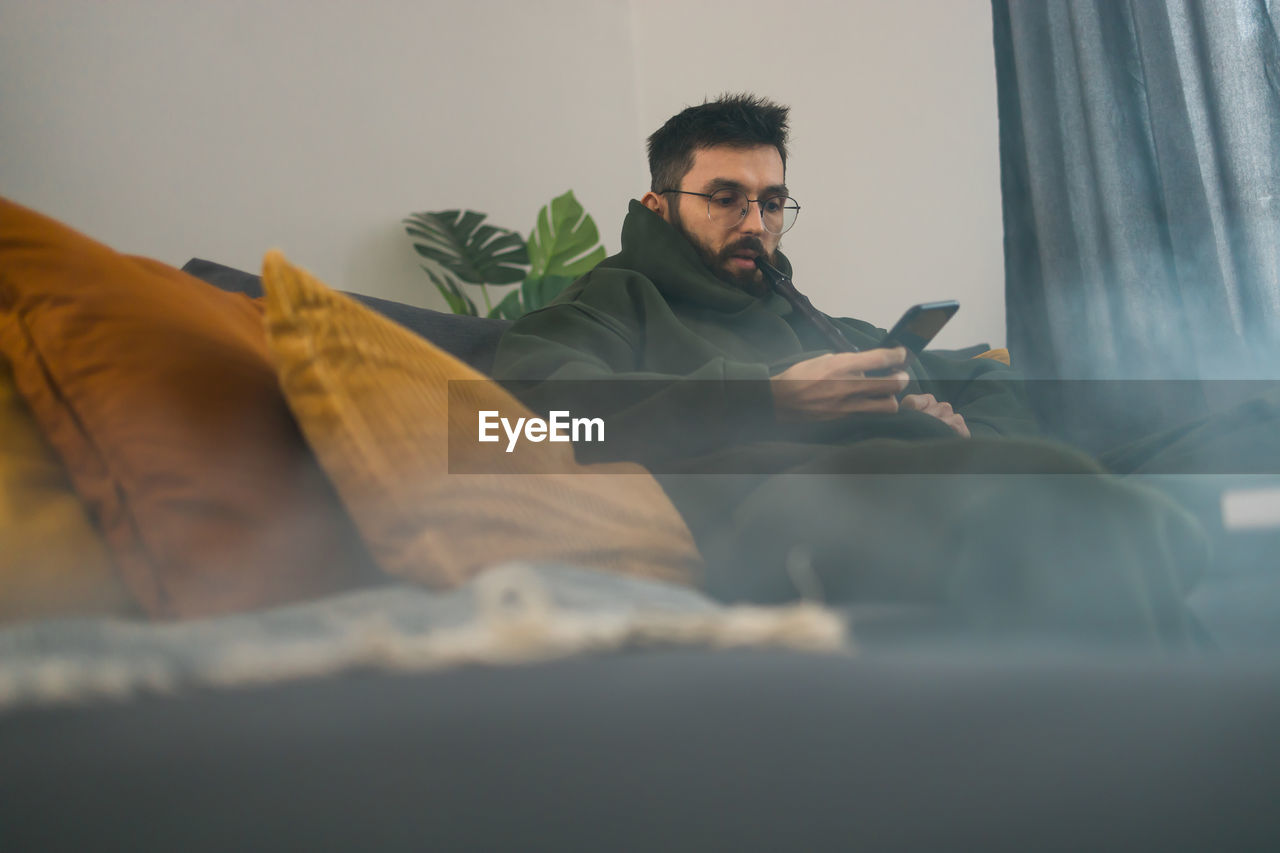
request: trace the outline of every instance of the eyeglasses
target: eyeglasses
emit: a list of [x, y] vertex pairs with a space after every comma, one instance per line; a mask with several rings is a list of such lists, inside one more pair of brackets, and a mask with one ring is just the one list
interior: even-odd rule
[[758, 204], [763, 225], [768, 232], [777, 235], [783, 234], [795, 224], [800, 208], [795, 200], [787, 196], [777, 195], [751, 200], [740, 190], [725, 188], [710, 194], [672, 189], [662, 191], [662, 194], [669, 193], [687, 194], [707, 198], [708, 220], [728, 230], [734, 228], [747, 217], [751, 202]]

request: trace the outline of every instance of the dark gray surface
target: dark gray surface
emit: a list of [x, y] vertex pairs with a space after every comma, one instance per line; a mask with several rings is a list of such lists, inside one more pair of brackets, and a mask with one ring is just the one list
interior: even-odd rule
[[498, 670], [478, 668], [415, 676], [359, 673], [341, 678], [114, 705], [12, 713], [0, 720], [0, 845], [6, 850], [123, 849], [144, 850], [311, 849], [376, 850], [922, 850], [1206, 851], [1280, 849], [1280, 681], [1274, 665], [1008, 655], [847, 657], [776, 652], [666, 651], [579, 659]]

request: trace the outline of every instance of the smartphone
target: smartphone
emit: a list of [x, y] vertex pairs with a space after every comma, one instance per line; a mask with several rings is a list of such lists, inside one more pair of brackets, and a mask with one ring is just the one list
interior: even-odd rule
[[[958, 310], [960, 304], [953, 299], [919, 304], [910, 307], [888, 333], [876, 344], [875, 348], [907, 347], [909, 355], [918, 355]], [[884, 375], [891, 371], [870, 371], [867, 376]]]

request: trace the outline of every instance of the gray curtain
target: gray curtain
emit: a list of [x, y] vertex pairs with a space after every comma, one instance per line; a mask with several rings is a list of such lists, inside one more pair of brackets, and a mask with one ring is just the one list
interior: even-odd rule
[[[1004, 205], [1008, 342], [1016, 364], [1033, 377], [1079, 379], [1280, 377], [1280, 201], [1276, 168], [1280, 147], [1280, 50], [1268, 0], [993, 0]], [[1165, 408], [1189, 405], [1186, 398], [1165, 400]]]

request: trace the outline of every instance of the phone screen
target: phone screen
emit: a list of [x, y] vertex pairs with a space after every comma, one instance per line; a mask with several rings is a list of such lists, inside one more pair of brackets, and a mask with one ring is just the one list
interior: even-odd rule
[[878, 344], [877, 349], [903, 345], [914, 354], [919, 354], [958, 310], [959, 304], [954, 299], [916, 305], [909, 308], [898, 322]]
[[[876, 348], [885, 348], [904, 346], [909, 350], [909, 354], [919, 354], [958, 310], [960, 304], [954, 299], [915, 305], [908, 309], [891, 330], [876, 344]], [[867, 376], [888, 376], [892, 370], [881, 370], [867, 371]]]

